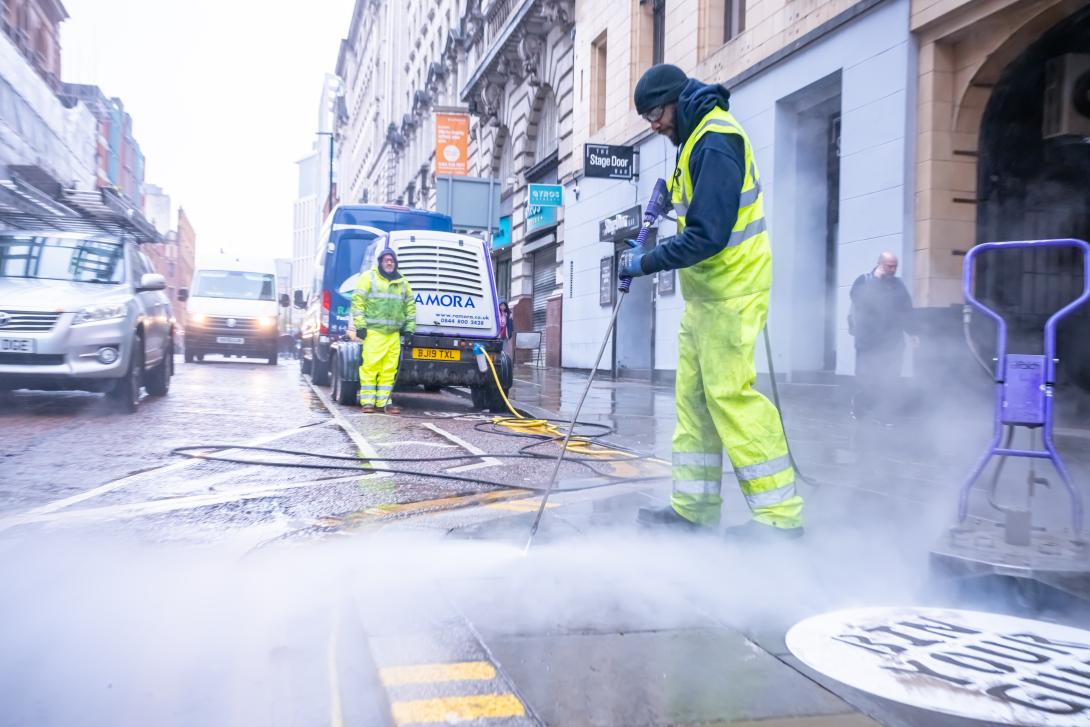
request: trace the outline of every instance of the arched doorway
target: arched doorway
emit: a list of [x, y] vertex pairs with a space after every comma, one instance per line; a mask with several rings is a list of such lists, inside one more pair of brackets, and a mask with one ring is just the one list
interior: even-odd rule
[[[977, 174], [976, 240], [981, 241], [1072, 237], [1090, 240], [1090, 114], [1068, 126], [1076, 133], [1047, 137], [1043, 129], [1046, 111], [1046, 72], [1049, 62], [1073, 54], [1076, 68], [1090, 50], [1090, 7], [1084, 7], [1047, 31], [1004, 68], [989, 98], [980, 123]], [[1006, 314], [1019, 350], [1034, 351], [1040, 346], [1040, 332], [1049, 315], [1081, 292], [1081, 254], [1053, 250], [1003, 256], [981, 256], [977, 271], [976, 293]], [[1090, 309], [1083, 307], [1059, 330], [1061, 370], [1070, 379], [1090, 388]], [[1086, 66], [1075, 75], [1090, 75], [1090, 66]], [[1074, 108], [1064, 108], [1062, 112], [1080, 114]]]

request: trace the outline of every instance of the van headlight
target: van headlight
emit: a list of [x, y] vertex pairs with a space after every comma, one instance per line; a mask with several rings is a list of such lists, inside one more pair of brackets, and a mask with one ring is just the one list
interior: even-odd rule
[[274, 317], [267, 316], [263, 317], [258, 317], [257, 322], [258, 326], [262, 328], [267, 328], [271, 327], [275, 324], [276, 320]]
[[73, 321], [73, 325], [78, 325], [125, 317], [127, 314], [127, 306], [123, 303], [118, 303], [114, 304], [103, 304], [86, 306], [82, 308], [77, 312]]

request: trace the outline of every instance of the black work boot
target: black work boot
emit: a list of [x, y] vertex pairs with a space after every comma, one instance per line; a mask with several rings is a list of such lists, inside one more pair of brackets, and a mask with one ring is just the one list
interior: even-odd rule
[[766, 544], [768, 543], [787, 542], [801, 538], [804, 533], [803, 527], [789, 528], [779, 528], [761, 523], [751, 519], [743, 525], [725, 528], [724, 535], [728, 541], [742, 543]]
[[673, 530], [679, 532], [698, 532], [706, 529], [705, 528], [685, 518], [676, 512], [670, 504], [662, 507], [645, 506], [639, 508], [637, 515], [637, 522], [640, 526], [662, 530]]

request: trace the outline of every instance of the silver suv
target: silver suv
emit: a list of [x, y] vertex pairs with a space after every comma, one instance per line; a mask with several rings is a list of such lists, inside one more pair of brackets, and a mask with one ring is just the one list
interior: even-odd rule
[[19, 389], [79, 389], [103, 392], [124, 411], [136, 411], [142, 387], [153, 397], [167, 394], [173, 369], [173, 344], [175, 323], [163, 276], [156, 273], [136, 243], [107, 234], [2, 230], [0, 234], [0, 391]]

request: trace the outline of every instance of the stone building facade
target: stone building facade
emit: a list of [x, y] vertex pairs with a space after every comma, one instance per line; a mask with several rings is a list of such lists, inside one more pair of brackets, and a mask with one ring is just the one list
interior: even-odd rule
[[[961, 282], [965, 250], [982, 241], [1090, 237], [1090, 119], [1090, 4], [1080, 0], [911, 0], [911, 28], [918, 45], [915, 204], [917, 299], [937, 315], [962, 301]], [[1006, 313], [1016, 338], [1027, 336], [1026, 346], [1035, 347], [1046, 318], [1082, 289], [1082, 273], [1077, 255], [1035, 253], [980, 260], [974, 281], [977, 293]], [[1090, 386], [1090, 311], [1082, 309], [1060, 331], [1060, 377]], [[946, 329], [957, 329], [957, 320], [946, 320]]]
[[[774, 282], [770, 320], [776, 369], [799, 381], [852, 373], [853, 342], [847, 330], [848, 292], [855, 277], [873, 267], [879, 253], [890, 248], [907, 262], [902, 272], [912, 276], [911, 171], [911, 129], [914, 118], [914, 48], [909, 31], [909, 0], [628, 0], [623, 3], [596, 0], [577, 4], [575, 58], [576, 92], [573, 145], [577, 151], [562, 172], [573, 201], [566, 212], [564, 361], [570, 367], [589, 368], [608, 323], [612, 301], [605, 287], [625, 242], [601, 237], [606, 221], [643, 206], [655, 181], [673, 173], [676, 148], [655, 134], [635, 112], [632, 95], [637, 79], [655, 61], [679, 64], [692, 78], [725, 84], [731, 92], [731, 110], [749, 135], [760, 172], [774, 255]], [[633, 377], [672, 377], [677, 361], [677, 336], [683, 304], [674, 271], [636, 280], [619, 314], [612, 350], [600, 366]], [[631, 181], [584, 177], [583, 145], [591, 143], [633, 147], [637, 177]], [[676, 227], [666, 219], [658, 227], [658, 240], [674, 236]], [[767, 369], [762, 350], [757, 366]]]
[[[925, 319], [942, 329], [959, 301], [963, 252], [981, 239], [1090, 235], [1090, 200], [1082, 181], [1090, 170], [1085, 115], [1054, 103], [1084, 68], [1089, 8], [1083, 0], [585, 0], [411, 0], [405, 3], [359, 0], [337, 68], [345, 83], [344, 113], [338, 124], [340, 200], [436, 206], [434, 115], [438, 110], [470, 114], [469, 176], [495, 179], [501, 188], [499, 230], [493, 233], [493, 255], [501, 297], [510, 299], [519, 329], [545, 333], [543, 363], [587, 368], [609, 321], [607, 281], [623, 241], [602, 238], [605, 221], [642, 205], [656, 179], [672, 172], [675, 148], [650, 132], [633, 108], [632, 91], [641, 73], [655, 62], [676, 63], [697, 79], [725, 84], [732, 92], [732, 110], [750, 136], [761, 173], [775, 254], [771, 319], [777, 370], [803, 380], [854, 372], [853, 342], [846, 325], [850, 285], [885, 249], [895, 252]], [[669, 376], [676, 366], [676, 334], [682, 305], [674, 274], [637, 281], [624, 306], [606, 367], [632, 376]], [[981, 286], [1026, 293], [1027, 326], [1042, 315], [1048, 295], [1076, 285], [1070, 264], [1046, 262], [991, 267]], [[583, 169], [585, 144], [631, 146], [636, 174], [633, 180], [586, 178]], [[534, 183], [563, 185], [563, 205], [557, 209], [530, 206], [528, 188]], [[1066, 81], [1046, 76], [1053, 60], [1068, 69]], [[658, 228], [663, 239], [676, 232], [668, 220]], [[1014, 103], [1014, 93], [1029, 94], [1030, 103]], [[1022, 275], [1028, 270], [1053, 276], [1039, 279]]]
[[559, 366], [561, 318], [559, 266], [563, 260], [562, 210], [526, 210], [528, 182], [559, 183], [559, 165], [573, 152], [570, 141], [573, 104], [572, 41], [574, 26], [574, 0], [412, 0], [400, 4], [378, 0], [358, 0], [338, 58], [337, 73], [343, 81], [343, 115], [337, 120], [338, 200], [344, 203], [387, 203], [434, 209], [437, 201], [435, 166], [436, 112], [468, 114], [470, 121], [467, 176], [496, 179], [501, 189], [500, 214], [506, 235], [491, 234], [500, 297], [510, 298], [519, 329], [544, 332], [543, 360]]
[[509, 299], [517, 330], [543, 332], [543, 345], [539, 360], [550, 366], [562, 366], [562, 333], [565, 206], [549, 208], [528, 205], [528, 184], [560, 184], [573, 156], [573, 122], [576, 99], [573, 66], [575, 7], [573, 0], [470, 0], [461, 17], [455, 52], [464, 60], [465, 76], [458, 93], [474, 119], [471, 131], [475, 175], [496, 178], [501, 186], [500, 210], [501, 224], [510, 236], [492, 249], [501, 296]]

